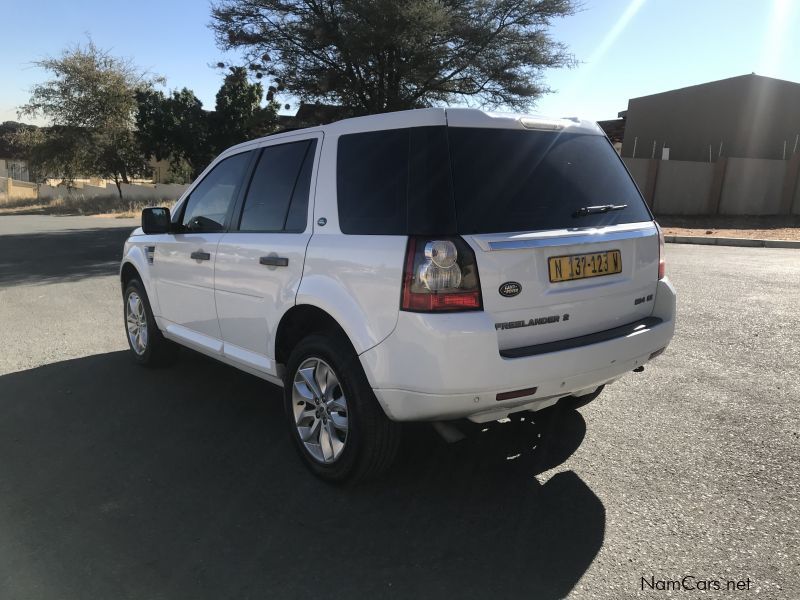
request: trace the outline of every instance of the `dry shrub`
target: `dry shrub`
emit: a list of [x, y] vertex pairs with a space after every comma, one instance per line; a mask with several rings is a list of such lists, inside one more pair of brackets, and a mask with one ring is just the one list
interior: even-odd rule
[[120, 199], [118, 195], [109, 194], [109, 195], [87, 197], [80, 195], [72, 195], [60, 198], [56, 198], [45, 204], [45, 212], [52, 214], [69, 214], [88, 215], [101, 214], [128, 213], [138, 214], [143, 208], [157, 206], [166, 206], [170, 207], [175, 203], [175, 198], [166, 198], [156, 199], [150, 198]]
[[41, 205], [44, 201], [37, 198], [15, 198], [12, 199], [0, 201], [0, 208], [17, 208]]

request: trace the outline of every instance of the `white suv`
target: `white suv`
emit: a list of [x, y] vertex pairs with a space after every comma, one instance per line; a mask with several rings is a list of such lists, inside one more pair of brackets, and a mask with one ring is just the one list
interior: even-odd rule
[[543, 409], [566, 397], [590, 398], [622, 374], [639, 368], [666, 348], [674, 332], [675, 290], [664, 276], [664, 238], [626, 169], [597, 124], [573, 119], [552, 119], [460, 109], [424, 109], [343, 120], [330, 125], [269, 136], [228, 149], [211, 164], [172, 209], [145, 209], [142, 223], [125, 244], [121, 273], [128, 341], [137, 362], [148, 364], [169, 359], [180, 343], [282, 387], [291, 434], [306, 464], [321, 477], [335, 481], [373, 475], [388, 467], [397, 451], [400, 421], [497, 420], [515, 411]]

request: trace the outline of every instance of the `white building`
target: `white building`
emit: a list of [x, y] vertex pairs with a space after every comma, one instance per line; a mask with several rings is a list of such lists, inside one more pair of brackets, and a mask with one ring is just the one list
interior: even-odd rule
[[8, 159], [0, 158], [0, 177], [5, 177], [20, 181], [29, 181], [29, 172], [27, 162], [28, 161], [16, 159]]

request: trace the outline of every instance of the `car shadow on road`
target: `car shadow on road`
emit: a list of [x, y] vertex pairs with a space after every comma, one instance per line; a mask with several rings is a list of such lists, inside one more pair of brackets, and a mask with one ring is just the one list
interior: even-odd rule
[[124, 243], [133, 229], [128, 226], [53, 231], [21, 234], [0, 235], [0, 288], [16, 285], [49, 283], [82, 279], [93, 276], [114, 274], [118, 271]]
[[478, 429], [465, 440], [448, 446], [425, 424], [406, 427], [402, 457], [382, 480], [353, 487], [334, 487], [316, 480], [303, 467], [286, 434], [278, 388], [188, 351], [173, 368], [152, 370], [135, 366], [124, 351], [61, 362], [0, 377], [0, 596], [19, 598], [189, 598], [352, 597], [564, 598], [584, 573], [603, 544], [606, 510], [593, 492], [574, 472], [535, 477], [569, 458], [582, 441], [586, 426], [578, 411], [559, 409]]

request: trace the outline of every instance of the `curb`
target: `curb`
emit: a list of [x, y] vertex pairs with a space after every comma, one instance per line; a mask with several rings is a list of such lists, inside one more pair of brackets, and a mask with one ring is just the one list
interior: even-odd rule
[[749, 247], [780, 248], [800, 249], [800, 241], [755, 239], [743, 238], [711, 237], [687, 236], [665, 235], [665, 242], [670, 243], [724, 246]]

